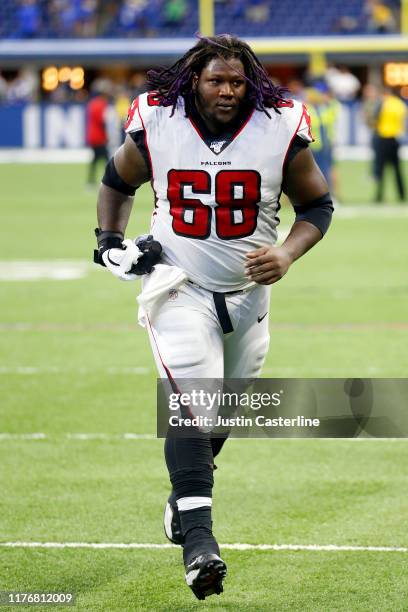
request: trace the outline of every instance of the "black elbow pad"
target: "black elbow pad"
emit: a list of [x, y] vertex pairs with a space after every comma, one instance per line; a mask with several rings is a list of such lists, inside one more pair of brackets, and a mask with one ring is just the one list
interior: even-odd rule
[[326, 193], [326, 194], [306, 204], [299, 206], [293, 206], [296, 214], [295, 222], [302, 221], [306, 221], [314, 225], [321, 233], [324, 236], [330, 225], [334, 208], [329, 192]]
[[112, 157], [106, 166], [102, 181], [103, 184], [123, 194], [129, 196], [134, 196], [136, 191], [137, 187], [130, 185], [124, 181], [119, 175], [116, 170], [113, 157]]

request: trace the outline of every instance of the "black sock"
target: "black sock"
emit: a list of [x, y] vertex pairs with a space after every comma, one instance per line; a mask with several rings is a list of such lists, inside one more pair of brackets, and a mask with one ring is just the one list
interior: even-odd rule
[[[208, 434], [198, 434], [193, 438], [187, 438], [168, 435], [165, 444], [165, 457], [174, 493], [174, 499], [179, 500], [183, 498], [212, 498], [213, 478], [213, 458], [211, 442]], [[202, 553], [212, 553], [219, 554], [219, 549], [212, 532], [211, 507], [203, 505], [197, 508], [186, 510], [179, 509], [182, 533], [184, 537], [183, 556], [185, 564], [191, 563], [192, 559]]]
[[184, 537], [183, 552], [183, 556], [185, 564], [189, 563], [197, 556], [202, 553], [213, 553], [219, 555], [220, 553], [218, 545], [212, 533], [211, 507], [205, 506], [190, 510], [180, 512], [180, 516], [182, 531]]

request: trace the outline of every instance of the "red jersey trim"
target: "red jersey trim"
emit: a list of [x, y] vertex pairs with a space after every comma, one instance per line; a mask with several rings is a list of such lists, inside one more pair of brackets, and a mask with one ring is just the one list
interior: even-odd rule
[[131, 123], [133, 119], [135, 113], [139, 106], [139, 97], [135, 98], [137, 99], [134, 99], [129, 109], [128, 114], [126, 121], [124, 125], [124, 130], [127, 130]]
[[[164, 369], [168, 379], [171, 387], [174, 392], [180, 395], [182, 393], [174, 379], [169, 368], [165, 364], [161, 355], [157, 340], [156, 341], [155, 335], [149, 318], [146, 312], [146, 317], [151, 335], [153, 339], [159, 358]], [[181, 411], [185, 407], [187, 415], [191, 418], [194, 418], [194, 415], [191, 410], [189, 405], [181, 407]]]
[[289, 151], [294, 139], [296, 136], [303, 119], [305, 117], [307, 123], [309, 127], [309, 133], [310, 137], [314, 140], [311, 134], [310, 123], [310, 117], [307, 110], [306, 106], [302, 103], [302, 113], [300, 119], [294, 132], [291, 138], [284, 157], [281, 173], [282, 173], [282, 180], [283, 178], [283, 174]]
[[163, 361], [157, 341], [155, 337], [151, 323], [151, 322], [146, 312], [146, 318], [148, 322], [149, 327], [159, 358], [161, 363], [169, 380], [172, 387], [172, 388], [176, 388], [177, 392], [180, 392], [177, 387], [177, 386], [173, 378], [170, 370]]

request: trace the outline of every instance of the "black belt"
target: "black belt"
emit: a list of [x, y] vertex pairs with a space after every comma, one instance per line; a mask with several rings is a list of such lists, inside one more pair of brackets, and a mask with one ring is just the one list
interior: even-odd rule
[[230, 333], [234, 330], [227, 308], [226, 304], [225, 295], [239, 292], [233, 292], [223, 293], [213, 292], [213, 296], [216, 312], [221, 325], [222, 330], [224, 334]]
[[[225, 296], [230, 295], [234, 295], [246, 292], [243, 290], [235, 290], [237, 291], [221, 292], [212, 292], [215, 306], [218, 318], [222, 328], [224, 334], [234, 331], [234, 330], [228, 311], [225, 299]], [[189, 283], [197, 287], [202, 289], [202, 287], [196, 283], [190, 280], [188, 280]]]

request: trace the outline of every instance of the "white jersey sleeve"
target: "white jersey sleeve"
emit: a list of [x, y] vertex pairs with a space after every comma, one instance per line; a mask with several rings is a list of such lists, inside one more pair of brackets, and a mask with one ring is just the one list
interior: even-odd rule
[[288, 126], [288, 128], [291, 133], [291, 141], [297, 136], [309, 143], [313, 142], [314, 140], [311, 129], [311, 118], [306, 105], [296, 100], [288, 100], [280, 109], [281, 112]]
[[312, 133], [311, 118], [307, 108], [305, 104], [302, 105], [303, 110], [300, 123], [296, 133], [296, 135], [300, 137], [307, 142], [313, 142], [314, 140]]
[[152, 120], [153, 122], [159, 108], [158, 101], [154, 92], [145, 92], [134, 99], [129, 109], [127, 118], [124, 127], [126, 133], [130, 133], [145, 130]]

